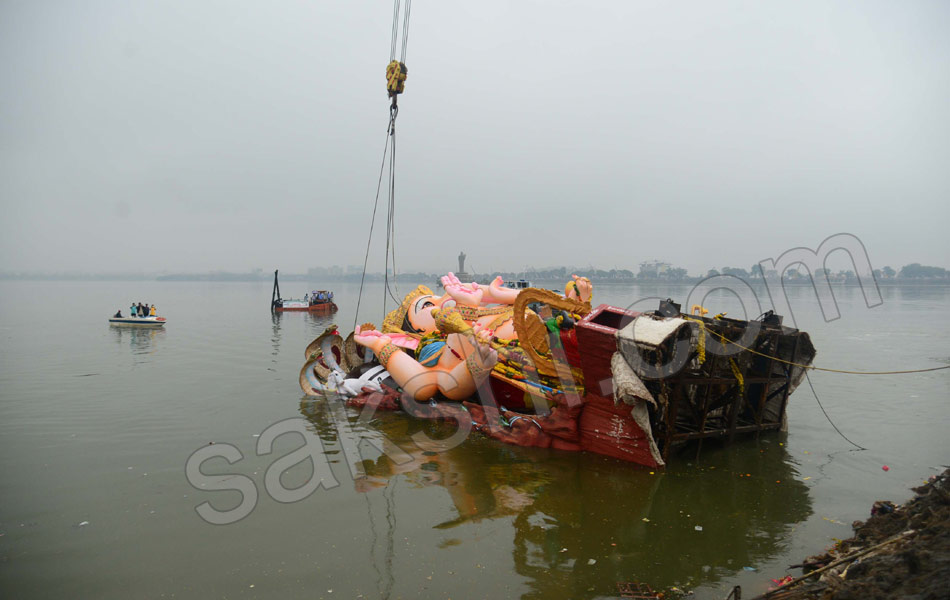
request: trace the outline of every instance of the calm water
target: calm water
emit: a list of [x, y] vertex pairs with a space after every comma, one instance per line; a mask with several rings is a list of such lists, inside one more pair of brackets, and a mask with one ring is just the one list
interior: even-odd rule
[[[445, 437], [450, 429], [389, 414], [350, 426], [356, 415], [303, 397], [296, 382], [305, 346], [331, 321], [297, 313], [271, 317], [269, 284], [0, 282], [0, 596], [7, 598], [93, 597], [266, 598], [573, 598], [618, 596], [617, 583], [641, 581], [657, 589], [675, 586], [696, 590], [696, 598], [720, 598], [737, 582], [750, 597], [800, 558], [849, 533], [852, 520], [863, 519], [875, 499], [907, 500], [912, 487], [947, 463], [950, 372], [864, 377], [816, 373], [811, 377], [827, 411], [846, 435], [869, 450], [856, 452], [831, 428], [806, 385], [791, 397], [788, 436], [774, 434], [722, 448], [708, 443], [699, 461], [683, 456], [666, 471], [656, 473], [600, 456], [504, 446], [475, 435], [446, 453], [426, 453], [411, 443], [413, 433]], [[950, 362], [950, 291], [946, 288], [883, 288], [884, 305], [868, 309], [859, 288], [837, 289], [841, 319], [825, 323], [813, 294], [802, 287], [789, 290], [799, 327], [811, 332], [820, 365], [846, 369], [884, 370], [936, 366]], [[277, 460], [303, 444], [299, 434], [279, 437], [271, 455], [256, 455], [257, 436], [274, 424], [292, 418], [305, 418], [308, 448], [316, 447], [327, 485], [296, 503], [279, 503], [265, 493], [264, 472]], [[220, 511], [239, 505], [239, 493], [194, 488], [184, 474], [189, 455], [210, 443], [235, 445], [244, 457], [230, 465], [223, 457], [204, 463], [204, 473], [247, 475], [261, 493], [255, 509], [235, 525], [213, 526], [200, 519], [194, 508], [207, 501]], [[105, 318], [133, 300], [154, 303], [170, 321], [165, 331], [110, 330]], [[598, 286], [594, 301], [625, 305], [649, 295], [685, 299], [688, 287]], [[335, 286], [340, 311], [331, 319], [348, 332], [353, 327], [356, 286]], [[372, 443], [388, 437], [414, 459], [400, 466], [373, 448]], [[371, 285], [366, 293], [361, 320], [380, 321], [381, 287]], [[290, 489], [310, 479], [309, 462], [289, 469], [280, 480]], [[708, 308], [737, 315], [734, 298], [722, 294], [706, 300]], [[362, 439], [363, 464], [348, 459], [342, 440]], [[286, 282], [284, 292], [301, 294], [311, 286]], [[355, 484], [350, 468], [370, 475]]]

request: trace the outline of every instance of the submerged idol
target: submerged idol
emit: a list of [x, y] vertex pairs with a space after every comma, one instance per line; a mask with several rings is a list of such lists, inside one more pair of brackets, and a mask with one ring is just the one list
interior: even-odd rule
[[710, 318], [700, 305], [697, 314], [684, 314], [673, 300], [663, 300], [657, 310], [643, 313], [604, 304], [591, 307], [592, 282], [576, 275], [565, 285], [563, 294], [536, 288], [516, 290], [505, 287], [500, 277], [486, 285], [464, 283], [451, 273], [441, 279], [446, 293], [439, 296], [423, 285], [413, 290], [385, 318], [381, 328], [369, 323], [360, 326], [344, 340], [333, 325], [307, 347], [299, 384], [307, 395], [346, 399], [347, 406], [406, 411], [416, 417], [448, 419], [474, 427], [491, 438], [518, 445], [595, 452], [652, 467], [663, 467], [673, 449], [707, 437], [729, 439], [738, 434], [784, 429], [787, 399], [803, 378], [816, 353], [807, 334], [782, 325], [782, 318], [769, 312], [752, 321], [729, 319], [722, 313]]
[[[357, 344], [370, 349], [395, 383], [417, 401], [428, 400], [439, 394], [450, 400], [469, 399], [498, 361], [498, 350], [516, 346], [519, 335], [515, 322], [518, 291], [505, 288], [500, 276], [487, 286], [460, 281], [450, 272], [442, 281], [446, 294], [438, 297], [427, 287], [419, 286], [405, 297], [399, 306], [385, 317], [381, 333], [370, 326], [358, 327], [354, 337]], [[565, 299], [577, 304], [576, 309], [589, 308], [592, 289], [589, 279], [575, 275], [565, 287]], [[530, 308], [520, 308], [519, 313], [530, 335], [542, 341], [548, 329], [542, 319]]]

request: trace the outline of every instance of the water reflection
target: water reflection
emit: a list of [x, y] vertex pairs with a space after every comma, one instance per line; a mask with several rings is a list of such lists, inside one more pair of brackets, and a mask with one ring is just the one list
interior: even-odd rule
[[[329, 315], [305, 312], [281, 312], [271, 311], [272, 328], [270, 341], [272, 349], [273, 363], [277, 363], [277, 357], [280, 351], [282, 332], [282, 327], [288, 326], [292, 328], [299, 327], [299, 322], [303, 322], [307, 331], [308, 341], [323, 333], [334, 321], [333, 315]], [[296, 353], [300, 349], [295, 345], [292, 352]]]
[[[309, 313], [304, 313], [304, 318], [309, 328], [315, 337], [321, 334], [332, 324], [337, 322], [333, 314]], [[349, 332], [341, 332], [345, 335]]]
[[271, 339], [272, 351], [272, 356], [275, 357], [272, 362], [276, 363], [276, 357], [279, 353], [281, 334], [280, 336], [282, 313], [281, 312], [273, 311], [271, 312], [272, 328], [272, 335]]
[[[725, 447], [707, 446], [700, 462], [679, 462], [667, 471], [652, 473], [633, 465], [594, 455], [530, 449], [502, 445], [475, 435], [457, 448], [439, 453], [422, 451], [412, 444], [410, 436], [419, 430], [434, 438], [447, 436], [447, 425], [413, 420], [399, 414], [381, 414], [368, 426], [357, 423], [353, 412], [348, 410], [353, 440], [387, 438], [411, 455], [412, 460], [401, 465], [379, 452], [360, 466], [366, 475], [355, 482], [357, 491], [378, 493], [390, 489], [391, 479], [400, 475], [415, 488], [444, 487], [457, 517], [447, 520], [431, 520], [430, 527], [446, 531], [487, 519], [507, 519], [511, 523], [514, 546], [512, 559], [515, 572], [531, 580], [529, 598], [617, 594], [617, 582], [640, 581], [659, 589], [710, 584], [783, 553], [791, 528], [811, 515], [811, 498], [778, 434]], [[300, 410], [314, 425], [332, 459], [340, 460], [339, 435], [343, 434], [334, 421], [343, 418], [344, 411], [325, 402], [303, 403]], [[464, 543], [450, 535], [440, 547], [445, 548]], [[419, 494], [403, 501], [415, 504], [432, 496]], [[431, 514], [439, 514], [441, 507], [432, 507]]]
[[114, 327], [109, 327], [116, 342], [120, 345], [128, 344], [134, 355], [146, 355], [154, 353], [163, 339], [166, 333], [163, 328]]

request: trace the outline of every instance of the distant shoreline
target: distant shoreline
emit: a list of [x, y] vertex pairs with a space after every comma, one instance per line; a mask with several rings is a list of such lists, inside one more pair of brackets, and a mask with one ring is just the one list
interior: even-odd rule
[[[118, 282], [123, 281], [146, 282], [245, 283], [269, 283], [273, 280], [271, 275], [216, 273], [212, 274], [178, 274], [154, 276], [125, 274], [79, 275], [0, 274], [0, 281]], [[605, 278], [591, 277], [594, 285], [694, 285], [703, 281], [706, 277], [675, 279]], [[304, 274], [281, 274], [281, 282], [330, 283], [360, 283], [361, 276], [320, 276], [314, 277]], [[919, 287], [950, 286], [950, 279], [902, 279], [890, 278], [877, 280], [878, 287]], [[812, 286], [811, 278], [788, 279], [781, 281], [776, 279], [744, 278], [750, 284], [770, 284], [781, 283], [787, 286]], [[436, 284], [439, 276], [432, 274], [399, 275], [397, 282], [429, 282], [430, 287]], [[564, 284], [565, 278], [533, 278], [526, 274], [531, 283]], [[860, 281], [855, 279], [846, 281], [830, 281], [832, 286], [861, 287]], [[366, 282], [382, 282], [384, 278], [381, 273], [366, 274]]]

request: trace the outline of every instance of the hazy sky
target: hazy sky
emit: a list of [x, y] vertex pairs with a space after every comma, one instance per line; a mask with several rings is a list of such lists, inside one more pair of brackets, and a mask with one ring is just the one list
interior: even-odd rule
[[[817, 246], [825, 237], [845, 230], [862, 238], [876, 267], [919, 262], [950, 267], [950, 3], [945, 1], [775, 2], [462, 2], [417, 0], [413, 5], [407, 60], [409, 76], [398, 119], [396, 241], [399, 270], [454, 270], [460, 249], [477, 272], [561, 264], [634, 269], [643, 259], [665, 259], [695, 272], [726, 265], [745, 267], [796, 246]], [[296, 272], [312, 266], [362, 263], [388, 118], [384, 73], [389, 58], [392, 3], [324, 1], [0, 1], [0, 271], [184, 271], [274, 269]], [[369, 269], [382, 270], [383, 235], [375, 239]]]

